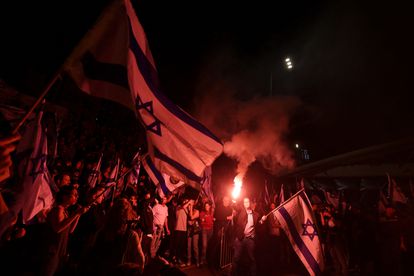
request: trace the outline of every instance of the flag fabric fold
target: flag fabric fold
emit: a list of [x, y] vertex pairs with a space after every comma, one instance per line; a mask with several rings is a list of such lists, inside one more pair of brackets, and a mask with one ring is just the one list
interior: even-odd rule
[[64, 69], [84, 92], [99, 97], [108, 99], [117, 102], [134, 110], [146, 131], [148, 152], [154, 166], [161, 172], [200, 189], [199, 184], [202, 180], [204, 170], [222, 153], [223, 145], [221, 141], [205, 127], [191, 116], [168, 99], [161, 91], [156, 68], [144, 30], [139, 21], [134, 8], [130, 0], [115, 0], [104, 12], [95, 25], [76, 48], [65, 63]]
[[50, 208], [54, 202], [54, 198], [51, 189], [53, 185], [47, 166], [47, 137], [42, 125], [43, 112], [41, 110], [35, 120], [30, 122], [26, 127], [22, 138], [17, 147], [16, 152], [18, 156], [18, 183], [13, 201], [9, 207], [10, 217], [16, 217], [22, 211], [22, 219], [23, 223], [27, 223], [35, 217], [41, 210]]
[[124, 188], [124, 192], [126, 190], [128, 186], [132, 187], [134, 190], [138, 183], [141, 165], [141, 155], [139, 150], [135, 155], [131, 163], [131, 170], [128, 174], [127, 176], [127, 180]]
[[[118, 157], [115, 165], [112, 169], [109, 175], [109, 177], [101, 184], [105, 185], [105, 188], [109, 188], [105, 191], [104, 195], [104, 199], [108, 199], [112, 196], [113, 197], [117, 188], [117, 180], [119, 172], [120, 163], [120, 159]], [[113, 188], [109, 189], [110, 186], [113, 186]]]
[[172, 193], [178, 188], [186, 183], [159, 171], [154, 164], [148, 154], [143, 158], [142, 163], [151, 180], [157, 188], [157, 191], [160, 197], [168, 196]]
[[129, 86], [135, 102], [135, 107], [140, 119], [146, 130], [149, 154], [155, 167], [161, 172], [185, 182], [201, 182], [205, 168], [213, 163], [216, 158], [222, 153], [223, 146], [220, 140], [205, 127], [183, 110], [170, 101], [161, 91], [154, 61], [143, 29], [138, 19], [134, 8], [129, 0], [125, 0], [129, 31], [128, 74]]
[[202, 188], [205, 194], [211, 203], [213, 209], [215, 208], [215, 204], [214, 195], [212, 189], [212, 168], [213, 167], [209, 166], [205, 168], [204, 175], [202, 183]]
[[310, 202], [304, 190], [303, 189], [286, 201], [275, 210], [275, 214], [295, 251], [302, 262], [308, 271], [310, 275], [322, 275], [322, 271], [324, 270], [324, 258], [315, 219]]
[[104, 10], [93, 27], [88, 32], [72, 52], [65, 62], [64, 66], [64, 70], [76, 84], [80, 90], [92, 96], [102, 98], [116, 102], [134, 111], [134, 103], [128, 85], [126, 66], [128, 43], [128, 33], [126, 13], [123, 0], [115, 0]]

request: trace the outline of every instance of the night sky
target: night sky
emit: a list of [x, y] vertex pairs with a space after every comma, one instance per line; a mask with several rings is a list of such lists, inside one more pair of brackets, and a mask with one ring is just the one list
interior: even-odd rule
[[[414, 118], [412, 69], [413, 63], [412, 21], [409, 12], [408, 3], [377, 1], [259, 1], [245, 3], [235, 2], [224, 5], [222, 1], [156, 1], [142, 0], [137, 2], [139, 17], [146, 32], [159, 73], [164, 92], [175, 102], [190, 113], [194, 111], [199, 93], [206, 93], [200, 85], [206, 76], [220, 83], [225, 82], [230, 88], [238, 91], [238, 96], [247, 101], [252, 98], [270, 96], [270, 78], [272, 74], [272, 95], [298, 96], [304, 105], [293, 117], [288, 140], [292, 143], [299, 142], [309, 150], [314, 160], [384, 142], [388, 142], [414, 134], [412, 123]], [[107, 2], [102, 0], [63, 0], [59, 1], [31, 1], [27, 3], [14, 3], [0, 8], [1, 47], [0, 58], [0, 77], [22, 92], [36, 95], [91, 25]], [[287, 71], [282, 61], [288, 56], [292, 58], [295, 70]]]

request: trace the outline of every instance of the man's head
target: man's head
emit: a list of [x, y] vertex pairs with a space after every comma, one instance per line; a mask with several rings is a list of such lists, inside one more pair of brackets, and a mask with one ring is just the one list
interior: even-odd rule
[[224, 196], [222, 202], [223, 202], [223, 206], [228, 207], [230, 204], [230, 198], [226, 196]]
[[69, 174], [67, 173], [63, 173], [60, 178], [58, 183], [59, 187], [61, 187], [69, 185], [71, 183], [71, 179]]
[[250, 199], [247, 197], [246, 196], [243, 200], [243, 205], [246, 210], [250, 210], [251, 208]]
[[161, 199], [161, 204], [165, 206], [168, 200], [167, 201], [167, 197], [163, 196]]

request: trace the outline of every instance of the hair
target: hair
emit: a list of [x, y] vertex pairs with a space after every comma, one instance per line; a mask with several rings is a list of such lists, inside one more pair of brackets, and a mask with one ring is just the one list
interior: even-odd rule
[[77, 189], [73, 186], [68, 185], [60, 188], [60, 189], [56, 195], [56, 201], [58, 204], [62, 203], [65, 196], [67, 196], [71, 195], [72, 191]]
[[206, 204], [209, 204], [210, 206], [210, 210], [208, 211], [210, 215], [211, 214], [213, 213], [212, 205], [210, 201], [206, 201], [205, 203], [204, 201], [203, 207], [203, 211], [207, 211], [205, 210], [206, 208], [205, 209]]
[[134, 212], [131, 205], [128, 200], [124, 198], [120, 198], [115, 201], [107, 216], [106, 220], [105, 231], [107, 235], [113, 236], [120, 232], [126, 230], [125, 226], [127, 225], [128, 221], [134, 218]]

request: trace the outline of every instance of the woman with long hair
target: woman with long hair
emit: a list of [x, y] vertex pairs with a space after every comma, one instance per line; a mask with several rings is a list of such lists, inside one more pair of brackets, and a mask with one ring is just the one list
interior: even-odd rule
[[200, 213], [200, 222], [202, 238], [202, 249], [201, 264], [205, 264], [207, 263], [206, 258], [207, 253], [208, 243], [213, 234], [214, 218], [214, 216], [212, 208], [210, 202], [205, 202], [203, 208], [203, 209]]

